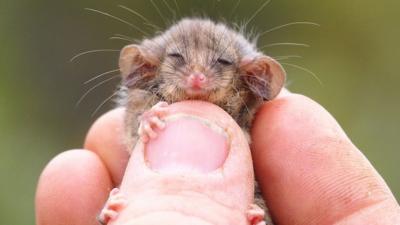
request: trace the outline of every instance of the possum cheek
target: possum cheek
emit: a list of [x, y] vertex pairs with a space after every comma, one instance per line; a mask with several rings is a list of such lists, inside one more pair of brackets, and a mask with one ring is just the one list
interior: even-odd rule
[[138, 45], [128, 45], [121, 50], [119, 61], [119, 66], [123, 80], [124, 80], [125, 85], [130, 86], [134, 86], [138, 82], [144, 79], [154, 76], [156, 72], [159, 65], [159, 61], [157, 57], [151, 55], [145, 51]]
[[251, 91], [258, 96], [262, 97], [265, 100], [270, 100], [277, 96], [281, 90], [284, 85], [285, 81], [286, 74], [282, 66], [275, 60], [265, 55], [251, 59], [252, 58], [244, 58], [241, 63], [240, 67], [241, 75], [246, 84]]

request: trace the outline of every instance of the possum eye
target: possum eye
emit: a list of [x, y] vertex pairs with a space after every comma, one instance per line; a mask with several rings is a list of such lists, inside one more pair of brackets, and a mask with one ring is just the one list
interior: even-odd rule
[[181, 59], [183, 60], [184, 59], [182, 55], [179, 53], [169, 53], [168, 56], [172, 58]]
[[167, 54], [167, 56], [173, 59], [177, 65], [182, 66], [185, 64], [185, 60], [182, 54], [174, 52], [172, 53]]
[[219, 58], [218, 60], [217, 58], [217, 62], [222, 65], [227, 66], [229, 66], [233, 64], [234, 63], [228, 60], [223, 58]]

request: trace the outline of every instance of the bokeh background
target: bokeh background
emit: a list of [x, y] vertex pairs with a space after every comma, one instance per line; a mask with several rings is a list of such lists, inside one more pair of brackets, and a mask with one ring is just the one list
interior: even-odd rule
[[[98, 74], [117, 68], [118, 52], [102, 52], [83, 56], [71, 63], [70, 59], [79, 52], [96, 49], [119, 49], [129, 42], [109, 38], [115, 34], [122, 34], [141, 40], [141, 34], [121, 22], [83, 9], [87, 7], [101, 10], [124, 19], [151, 33], [152, 29], [138, 17], [119, 7], [120, 4], [136, 10], [158, 26], [165, 27], [165, 22], [173, 20], [173, 14], [161, 0], [154, 0], [157, 9], [147, 0], [89, 0], [67, 1], [34, 0], [0, 1], [0, 209], [0, 224], [10, 224], [15, 225], [34, 224], [34, 194], [40, 172], [51, 158], [64, 150], [81, 147], [87, 130], [96, 117], [113, 107], [112, 101], [107, 102], [99, 111], [92, 116], [96, 108], [114, 92], [119, 79], [114, 78], [95, 89], [76, 107], [77, 101], [87, 90], [106, 79], [111, 78], [112, 74], [85, 85], [85, 81]], [[310, 73], [286, 64], [289, 88], [293, 91], [305, 94], [319, 102], [333, 114], [353, 141], [364, 153], [385, 179], [395, 194], [400, 200], [400, 153], [398, 143], [400, 136], [400, 78], [399, 73], [400, 41], [400, 1], [393, 0], [311, 1], [274, 0], [248, 24], [259, 32], [294, 21], [308, 21], [318, 23], [320, 27], [309, 25], [295, 25], [271, 32], [259, 39], [259, 46], [281, 42], [305, 43], [311, 47], [281, 45], [265, 48], [266, 53], [273, 56], [297, 55], [303, 58], [290, 58], [281, 62], [298, 65], [312, 71], [321, 80], [322, 85]], [[240, 22], [250, 18], [265, 0], [241, 1], [235, 10], [236, 1], [177, 0], [179, 11], [172, 0], [166, 0], [179, 17], [194, 15], [207, 15], [215, 19], [224, 19], [229, 22]]]

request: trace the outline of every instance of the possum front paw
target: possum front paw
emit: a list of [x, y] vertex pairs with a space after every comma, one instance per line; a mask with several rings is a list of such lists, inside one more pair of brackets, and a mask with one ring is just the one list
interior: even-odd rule
[[116, 218], [121, 210], [127, 205], [127, 201], [124, 195], [119, 192], [121, 191], [117, 188], [114, 188], [110, 193], [109, 198], [106, 203], [97, 219], [100, 224], [105, 225], [109, 223], [112, 220], [116, 219]]
[[247, 211], [247, 218], [249, 222], [250, 225], [266, 225], [266, 223], [264, 220], [265, 215], [265, 211], [257, 205], [252, 203]]
[[167, 102], [160, 102], [155, 105], [149, 110], [143, 113], [140, 118], [140, 124], [138, 132], [140, 139], [143, 143], [147, 143], [150, 139], [153, 139], [157, 137], [156, 129], [162, 129], [165, 127], [165, 123], [163, 122], [163, 118], [165, 115], [167, 110], [168, 104]]

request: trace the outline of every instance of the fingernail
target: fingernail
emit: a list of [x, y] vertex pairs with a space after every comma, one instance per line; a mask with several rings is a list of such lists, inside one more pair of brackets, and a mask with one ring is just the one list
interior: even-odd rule
[[228, 154], [228, 142], [227, 136], [223, 129], [202, 119], [191, 116], [182, 116], [168, 120], [164, 129], [158, 133], [157, 139], [149, 140], [145, 148], [146, 159], [149, 167], [156, 172], [164, 173], [187, 172], [208, 173], [216, 170], [222, 166], [226, 159]]

